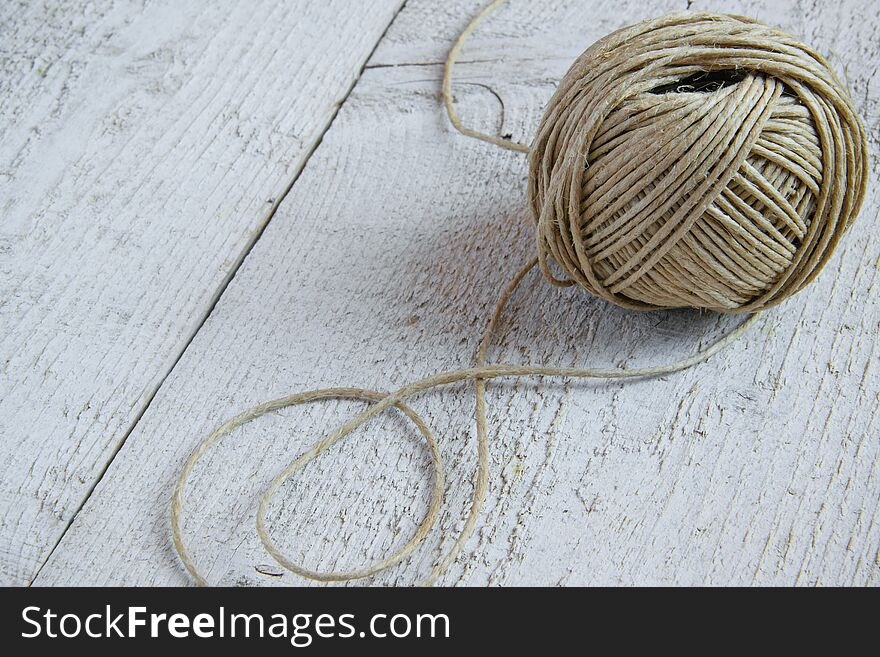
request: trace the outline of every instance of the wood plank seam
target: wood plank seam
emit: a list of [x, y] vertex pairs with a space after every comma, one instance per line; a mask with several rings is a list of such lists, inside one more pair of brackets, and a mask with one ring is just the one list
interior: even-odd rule
[[327, 121], [310, 145], [281, 194], [277, 195], [271, 207], [253, 235], [252, 239], [245, 244], [228, 273], [220, 283], [212, 295], [209, 305], [193, 330], [183, 344], [170, 367], [161, 375], [122, 437], [113, 450], [81, 501], [41, 563], [29, 580], [28, 586], [32, 585], [39, 575], [45, 565], [51, 558], [58, 546], [102, 479], [131, 434], [146, 412], [159, 391], [208, 319], [228, 286], [255, 245], [262, 236], [281, 204], [288, 195], [317, 149], [366, 69], [368, 63], [397, 17], [404, 8], [408, 0], [403, 0], [365, 58], [363, 64], [340, 100], [335, 106]]

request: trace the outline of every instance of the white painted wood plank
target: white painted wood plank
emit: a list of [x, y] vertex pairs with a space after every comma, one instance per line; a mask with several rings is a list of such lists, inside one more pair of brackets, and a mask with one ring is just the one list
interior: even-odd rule
[[0, 583], [26, 583], [33, 577], [153, 393], [210, 308], [215, 295], [233, 271], [331, 119], [402, 0], [361, 3], [337, 1], [183, 3], [179, 2], [76, 1], [63, 3], [5, 2], [0, 9], [0, 313]]
[[[867, 206], [829, 266], [809, 290], [768, 313], [742, 341], [706, 365], [656, 381], [573, 383], [519, 381], [489, 386], [492, 489], [476, 535], [442, 584], [880, 584], [880, 474], [878, 338], [878, 153], [880, 90], [874, 70], [880, 23], [871, 3], [726, 2], [724, 9], [757, 16], [803, 36], [846, 72], [870, 134], [873, 175]], [[450, 129], [439, 106], [439, 58], [479, 3], [409, 0], [298, 182], [37, 580], [39, 584], [178, 584], [186, 581], [169, 544], [168, 505], [171, 486], [187, 453], [215, 424], [259, 401], [315, 386], [354, 385], [390, 389], [433, 372], [469, 364], [497, 291], [532, 253], [532, 229], [525, 205], [523, 157], [462, 137]], [[404, 541], [427, 505], [427, 456], [412, 429], [390, 416], [354, 434], [286, 487], [274, 512], [273, 535], [309, 568], [340, 569], [379, 557]], [[528, 137], [556, 78], [581, 49], [614, 27], [675, 8], [672, 3], [551, 2], [539, 13], [513, 0], [473, 37], [465, 51], [458, 94], [468, 124]], [[307, 584], [271, 563], [253, 533], [255, 500], [271, 477], [297, 454], [356, 410], [357, 404], [327, 404], [278, 412], [238, 431], [212, 452], [193, 477], [186, 530], [194, 556], [215, 584]], [[686, 312], [632, 313], [591, 298], [578, 289], [557, 290], [534, 275], [514, 297], [494, 356], [504, 361], [609, 366], [667, 362], [692, 351], [739, 321], [732, 317]], [[371, 583], [413, 584], [424, 573], [461, 524], [475, 460], [471, 387], [464, 385], [422, 395], [413, 402], [439, 436], [449, 471], [447, 504], [439, 528], [413, 558]]]

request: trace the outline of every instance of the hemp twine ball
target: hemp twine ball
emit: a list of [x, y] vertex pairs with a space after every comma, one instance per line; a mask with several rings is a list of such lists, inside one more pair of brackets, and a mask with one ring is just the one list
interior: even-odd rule
[[[679, 14], [646, 21], [610, 34], [592, 45], [571, 66], [549, 103], [530, 151], [529, 198], [537, 225], [540, 263], [545, 276], [557, 285], [579, 284], [593, 294], [632, 309], [690, 307], [732, 312], [750, 312], [772, 306], [802, 289], [816, 276], [859, 211], [868, 180], [866, 135], [845, 89], [821, 56], [789, 35], [744, 17], [706, 14]], [[559, 280], [548, 267], [549, 255], [567, 277]]]
[[[529, 195], [538, 229], [538, 254], [504, 286], [485, 329], [474, 366], [435, 373], [390, 392], [345, 387], [308, 390], [258, 404], [225, 421], [196, 446], [178, 476], [170, 506], [172, 542], [185, 568], [197, 584], [208, 585], [187, 547], [181, 524], [187, 481], [194, 467], [212, 446], [240, 426], [277, 409], [329, 399], [360, 399], [373, 403], [310, 447], [280, 472], [261, 496], [256, 517], [256, 531], [267, 553], [290, 572], [318, 581], [340, 581], [372, 576], [404, 560], [424, 541], [439, 517], [445, 490], [444, 468], [438, 444], [427, 424], [404, 401], [415, 394], [462, 381], [474, 381], [477, 458], [476, 476], [467, 517], [453, 545], [435, 563], [424, 584], [431, 584], [454, 562], [473, 533], [489, 487], [490, 464], [485, 382], [502, 377], [559, 377], [569, 379], [634, 379], [670, 374], [700, 364], [744, 334], [760, 316], [757, 312], [724, 336], [688, 357], [650, 367], [608, 369], [490, 362], [487, 355], [507, 301], [536, 263], [555, 285], [579, 284], [591, 292], [628, 308], [692, 307], [744, 313], [773, 305], [802, 288], [819, 272], [860, 207], [867, 185], [866, 137], [843, 87], [819, 56], [786, 34], [744, 18], [703, 14], [668, 16], [629, 27], [603, 38], [578, 58], [553, 96], [532, 147], [464, 127], [453, 106], [452, 83], [454, 63], [469, 33], [504, 0], [493, 0], [466, 26], [448, 55], [443, 80], [443, 98], [451, 124], [464, 135], [530, 155]], [[434, 472], [431, 503], [410, 540], [381, 561], [346, 572], [316, 572], [288, 558], [275, 543], [266, 524], [270, 504], [286, 482], [319, 455], [392, 406], [404, 413], [426, 439]], [[556, 279], [549, 266], [552, 257], [567, 278]]]

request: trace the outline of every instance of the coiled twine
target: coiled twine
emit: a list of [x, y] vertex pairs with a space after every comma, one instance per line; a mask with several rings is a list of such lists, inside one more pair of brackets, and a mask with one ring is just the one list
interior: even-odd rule
[[[692, 307], [731, 312], [750, 312], [774, 305], [803, 288], [815, 277], [858, 212], [867, 186], [866, 136], [846, 91], [821, 56], [789, 35], [744, 17], [684, 13], [651, 20], [614, 32], [594, 44], [573, 63], [549, 103], [530, 153], [529, 197], [537, 224], [540, 265], [546, 277], [557, 285], [577, 283], [595, 295], [631, 309]], [[556, 276], [547, 262], [551, 257], [565, 275]]]
[[[406, 559], [433, 529], [444, 501], [444, 468], [437, 441], [428, 425], [404, 400], [438, 387], [466, 381], [474, 382], [477, 467], [467, 516], [452, 546], [438, 558], [423, 583], [434, 583], [461, 554], [474, 530], [489, 488], [489, 438], [486, 408], [486, 383], [498, 378], [631, 379], [668, 375], [700, 364], [742, 336], [761, 315], [755, 313], [723, 337], [684, 358], [655, 366], [619, 369], [510, 364], [489, 361], [489, 351], [507, 301], [536, 263], [555, 285], [579, 285], [619, 305], [639, 309], [683, 306], [749, 313], [779, 302], [805, 286], [821, 269], [862, 204], [867, 182], [866, 137], [844, 89], [821, 57], [786, 34], [744, 18], [703, 14], [676, 15], [645, 22], [604, 37], [578, 58], [551, 99], [532, 147], [465, 127], [455, 111], [452, 89], [454, 63], [468, 35], [502, 0], [493, 0], [468, 24], [447, 56], [442, 96], [452, 125], [465, 135], [530, 155], [529, 196], [537, 226], [538, 255], [511, 279], [490, 315], [473, 367], [438, 372], [389, 392], [347, 387], [302, 391], [248, 408], [215, 429], [196, 446], [179, 474], [170, 506], [172, 542], [184, 567], [197, 584], [209, 584], [188, 549], [182, 527], [187, 480], [199, 461], [219, 440], [258, 417], [285, 407], [331, 399], [362, 399], [372, 405], [324, 436], [278, 473], [259, 500], [255, 530], [269, 555], [289, 571], [317, 581], [340, 581], [372, 576]], [[404, 413], [427, 441], [434, 473], [431, 500], [419, 527], [405, 544], [378, 562], [345, 572], [313, 570], [287, 557], [269, 533], [269, 508], [282, 486], [318, 456], [380, 414], [395, 408]], [[551, 260], [564, 272], [562, 278], [553, 272]]]

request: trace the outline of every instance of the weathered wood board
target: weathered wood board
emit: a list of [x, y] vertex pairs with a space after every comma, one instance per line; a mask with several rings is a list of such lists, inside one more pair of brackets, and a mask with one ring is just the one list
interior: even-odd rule
[[[848, 80], [870, 136], [872, 179], [866, 208], [826, 270], [807, 291], [764, 315], [757, 327], [731, 349], [693, 370], [652, 381], [576, 383], [517, 381], [489, 386], [492, 489], [476, 535], [441, 584], [879, 584], [880, 580], [880, 377], [876, 354], [880, 319], [877, 173], [880, 147], [880, 83], [875, 74], [880, 18], [872, 1], [689, 3], [690, 7], [753, 15], [800, 35], [827, 55]], [[36, 580], [38, 584], [181, 584], [186, 580], [169, 544], [168, 505], [172, 483], [188, 452], [215, 424], [257, 402], [309, 387], [345, 385], [390, 389], [430, 373], [469, 364], [497, 291], [532, 253], [532, 232], [524, 198], [525, 164], [522, 156], [467, 139], [450, 129], [439, 103], [440, 61], [480, 2], [409, 1], [401, 11], [315, 153], [210, 316], [188, 347]], [[309, 568], [338, 569], [376, 559], [404, 541], [426, 507], [428, 456], [410, 427], [391, 415], [354, 434], [285, 487], [273, 511], [273, 536]], [[527, 140], [557, 79], [582, 48], [613, 28], [685, 5], [681, 2], [511, 2], [468, 42], [456, 87], [462, 115], [470, 125]], [[329, 403], [279, 412], [238, 430], [209, 455], [193, 476], [185, 529], [195, 558], [215, 584], [308, 584], [273, 565], [253, 533], [255, 500], [271, 477], [304, 448], [360, 407], [355, 403]], [[698, 348], [739, 321], [732, 317], [686, 312], [635, 314], [593, 299], [576, 289], [558, 290], [532, 275], [514, 297], [492, 357], [517, 362], [618, 366], [666, 362]], [[425, 574], [462, 522], [475, 462], [472, 388], [462, 385], [422, 395], [412, 403], [438, 433], [449, 470], [447, 502], [439, 528], [410, 560], [368, 583], [411, 584]]]
[[403, 0], [370, 2], [141, 2], [0, 2], [0, 377], [0, 584], [22, 584], [33, 578], [179, 356], [325, 130]]

